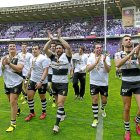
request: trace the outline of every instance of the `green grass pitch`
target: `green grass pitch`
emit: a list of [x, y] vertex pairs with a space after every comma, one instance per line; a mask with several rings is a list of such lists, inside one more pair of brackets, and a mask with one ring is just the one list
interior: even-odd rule
[[[38, 120], [41, 113], [41, 103], [39, 99], [38, 93], [36, 93], [35, 98], [35, 107], [36, 117], [29, 122], [25, 122], [24, 119], [28, 114], [29, 112], [28, 104], [22, 105], [19, 99], [19, 105], [22, 111], [20, 116], [17, 119], [17, 127], [14, 132], [10, 133], [6, 133], [6, 129], [9, 127], [10, 121], [10, 107], [6, 95], [4, 94], [3, 83], [2, 77], [0, 80], [0, 135], [0, 140], [96, 140], [96, 128], [92, 128], [91, 125], [93, 119], [93, 115], [91, 107], [91, 98], [89, 92], [89, 74], [87, 74], [86, 90], [85, 97], [83, 101], [78, 100], [74, 100], [74, 92], [72, 87], [72, 83], [69, 84], [69, 91], [67, 99], [65, 105], [65, 110], [67, 114], [67, 118], [60, 125], [60, 133], [55, 135], [52, 131], [53, 126], [55, 122], [56, 108], [52, 108], [51, 105], [52, 102], [48, 100], [47, 109], [47, 116], [45, 120]], [[121, 96], [120, 95], [120, 88], [121, 80], [115, 78], [115, 71], [114, 64], [112, 61], [112, 67], [111, 71], [109, 75], [109, 92], [108, 103], [106, 109], [107, 117], [103, 121], [103, 140], [122, 140], [124, 131], [122, 116], [123, 109]], [[139, 140], [140, 136], [137, 135], [135, 131], [135, 125], [133, 120], [137, 111], [137, 107], [134, 97], [132, 101], [131, 116], [131, 121], [130, 125], [132, 134], [132, 140]], [[49, 97], [47, 92], [47, 99]]]

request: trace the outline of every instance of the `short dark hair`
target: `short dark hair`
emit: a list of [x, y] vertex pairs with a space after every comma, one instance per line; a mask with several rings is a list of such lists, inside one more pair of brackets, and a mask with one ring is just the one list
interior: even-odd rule
[[121, 50], [124, 50], [124, 46], [122, 44], [123, 39], [126, 37], [130, 37], [131, 39], [131, 36], [129, 35], [124, 35], [121, 39], [119, 43], [120, 45]]
[[83, 50], [84, 53], [85, 50], [85, 46], [80, 46], [79, 48]]
[[121, 38], [123, 39], [125, 37], [130, 37], [131, 39], [131, 36], [129, 35], [125, 35]]
[[93, 46], [93, 50], [94, 50], [96, 45], [101, 45], [103, 47], [102, 43], [98, 42], [95, 42]]
[[61, 45], [63, 49], [65, 49], [63, 45], [61, 44], [63, 43], [57, 42], [56, 46], [60, 45], [60, 47]]
[[10, 44], [15, 44], [16, 46], [16, 43], [12, 41], [8, 42], [8, 46]]
[[21, 45], [26, 45], [27, 47], [27, 43], [26, 42], [22, 42]]
[[56, 41], [52, 41], [51, 44], [56, 44]]
[[32, 48], [37, 46], [40, 51], [41, 47], [42, 46], [37, 45], [33, 45]]
[[51, 41], [50, 48], [52, 44], [55, 44], [55, 47], [57, 45], [55, 41], [53, 41], [52, 43]]

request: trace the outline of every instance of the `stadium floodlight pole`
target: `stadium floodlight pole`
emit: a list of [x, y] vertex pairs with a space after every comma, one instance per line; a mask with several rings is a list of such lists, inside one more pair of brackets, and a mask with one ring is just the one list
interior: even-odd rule
[[106, 33], [107, 29], [107, 13], [106, 0], [104, 0], [104, 39], [105, 51], [107, 50], [106, 45], [107, 47], [107, 40], [106, 35], [107, 31]]

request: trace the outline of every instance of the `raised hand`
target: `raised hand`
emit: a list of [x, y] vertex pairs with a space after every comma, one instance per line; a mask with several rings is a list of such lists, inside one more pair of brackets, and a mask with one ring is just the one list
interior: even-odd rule
[[105, 53], [103, 56], [103, 62], [105, 62], [107, 54]]
[[140, 58], [140, 44], [139, 44], [135, 47], [137, 48], [135, 52], [138, 58], [139, 56]]
[[2, 65], [5, 66], [7, 64], [5, 62], [6, 56], [2, 58]]
[[133, 49], [129, 54], [131, 57], [135, 52], [137, 56], [137, 52], [138, 53], [140, 49], [139, 46], [137, 46], [134, 48]]
[[101, 55], [97, 57], [95, 62], [96, 66], [99, 62], [101, 58]]
[[52, 33], [48, 30], [47, 29], [48, 37], [49, 39], [53, 40], [53, 38]]
[[9, 58], [8, 59], [6, 55], [2, 60], [2, 65], [4, 66], [9, 64], [10, 63], [10, 59]]
[[61, 36], [61, 28], [58, 28], [57, 33], [58, 40]]

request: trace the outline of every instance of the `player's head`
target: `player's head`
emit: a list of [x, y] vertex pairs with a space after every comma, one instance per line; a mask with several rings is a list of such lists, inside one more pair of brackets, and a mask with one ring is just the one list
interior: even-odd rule
[[55, 52], [56, 48], [56, 44], [57, 43], [53, 42], [50, 44], [50, 50], [53, 52]]
[[56, 47], [56, 54], [59, 56], [61, 56], [64, 51], [63, 46], [62, 44], [57, 44]]
[[22, 42], [24, 43], [21, 44], [21, 48], [22, 52], [25, 52], [23, 53], [27, 52], [27, 43]]
[[103, 50], [103, 47], [101, 43], [95, 43], [94, 46], [94, 52], [97, 56], [98, 55], [102, 54]]
[[16, 48], [16, 44], [13, 42], [9, 42], [8, 47], [9, 54], [10, 53], [16, 53], [17, 49]]
[[131, 37], [128, 35], [124, 35], [126, 36], [123, 36], [120, 42], [120, 47], [121, 45], [122, 50], [125, 50], [125, 48], [132, 48], [133, 46], [133, 42], [132, 44]]
[[32, 47], [32, 53], [34, 57], [37, 57], [40, 53], [40, 46], [36, 45]]
[[85, 50], [85, 47], [84, 46], [80, 46], [79, 49], [79, 54], [83, 54]]

